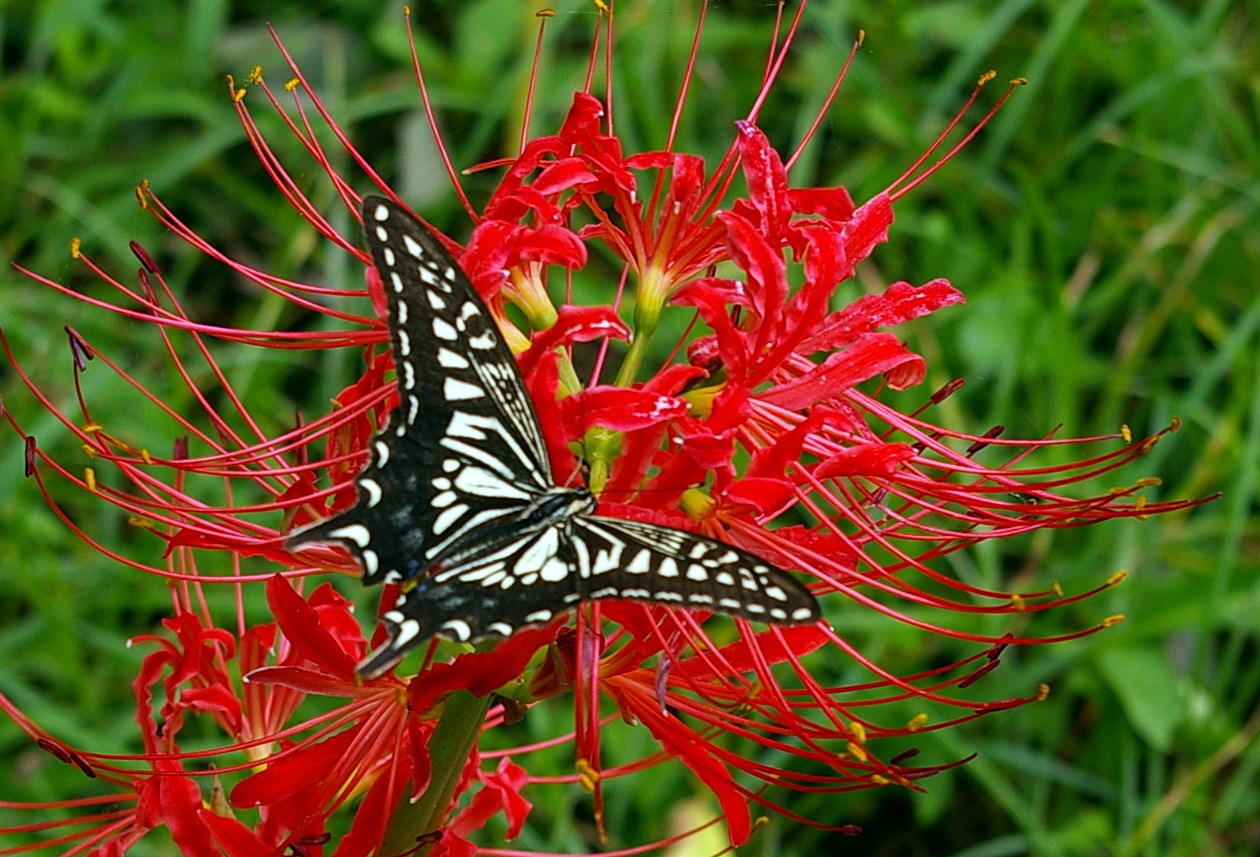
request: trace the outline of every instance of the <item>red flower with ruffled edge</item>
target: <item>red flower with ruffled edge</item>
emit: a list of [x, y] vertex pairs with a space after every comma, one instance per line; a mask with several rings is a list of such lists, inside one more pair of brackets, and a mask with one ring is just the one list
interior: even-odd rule
[[[587, 473], [603, 514], [663, 523], [738, 545], [804, 577], [837, 626], [755, 629], [747, 621], [611, 600], [583, 605], [572, 617], [521, 632], [486, 652], [431, 640], [417, 663], [364, 683], [353, 672], [367, 645], [346, 601], [324, 584], [304, 598], [291, 583], [315, 572], [360, 573], [340, 550], [318, 551], [319, 569], [304, 567], [281, 546], [290, 529], [350, 505], [368, 442], [396, 402], [379, 280], [354, 235], [340, 235], [287, 172], [246, 111], [246, 88], [230, 87], [247, 135], [284, 196], [326, 238], [364, 267], [366, 289], [336, 289], [283, 280], [226, 257], [141, 186], [140, 203], [178, 236], [257, 286], [331, 320], [331, 329], [298, 333], [214, 326], [189, 317], [148, 252], [133, 244], [140, 265], [134, 287], [101, 270], [75, 248], [75, 257], [122, 296], [117, 302], [78, 293], [27, 269], [26, 277], [156, 330], [201, 413], [181, 414], [70, 329], [76, 380], [97, 359], [180, 431], [169, 456], [94, 420], [80, 389], [81, 418], [62, 413], [4, 348], [29, 390], [79, 440], [92, 463], [82, 474], [44, 454], [8, 410], [4, 416], [27, 444], [28, 469], [53, 509], [84, 539], [124, 564], [168, 579], [176, 596], [166, 635], [140, 635], [134, 642], [154, 647], [134, 684], [143, 753], [129, 756], [72, 748], [48, 735], [2, 696], [3, 709], [46, 751], [125, 792], [56, 802], [46, 808], [118, 805], [94, 816], [4, 829], [27, 834], [83, 825], [44, 840], [71, 853], [118, 854], [160, 825], [184, 854], [324, 854], [410, 853], [469, 855], [488, 818], [503, 814], [509, 839], [528, 821], [531, 791], [550, 785], [591, 790], [600, 831], [607, 782], [674, 760], [711, 788], [735, 846], [753, 834], [752, 802], [797, 817], [764, 787], [826, 793], [893, 783], [908, 787], [944, 765], [910, 766], [898, 740], [1040, 698], [976, 700], [964, 692], [997, 665], [1004, 648], [1052, 641], [1042, 637], [949, 628], [950, 614], [1026, 614], [1081, 600], [1094, 593], [997, 593], [945, 576], [931, 562], [983, 539], [1182, 509], [1189, 503], [1144, 504], [1137, 486], [1099, 496], [1070, 497], [1067, 489], [1143, 455], [1157, 435], [1067, 464], [1025, 464], [1042, 447], [1112, 443], [1117, 437], [1020, 441], [948, 430], [883, 404], [881, 388], [907, 389], [924, 381], [924, 360], [886, 329], [963, 301], [949, 282], [898, 283], [831, 309], [858, 264], [887, 238], [895, 203], [952, 155], [922, 169], [958, 118], [897, 183], [858, 206], [842, 188], [791, 188], [785, 164], [755, 122], [796, 32], [804, 6], [773, 46], [761, 95], [716, 168], [672, 147], [625, 155], [605, 101], [580, 91], [558, 133], [525, 141], [518, 155], [490, 165], [504, 176], [480, 212], [455, 187], [475, 226], [465, 248], [443, 239], [493, 310], [527, 380], [557, 473]], [[259, 424], [216, 361], [214, 340], [264, 348], [364, 350], [364, 373], [341, 392], [331, 412], [283, 431]], [[294, 114], [284, 110], [257, 70], [250, 78], [313, 157], [351, 213], [368, 185], [398, 199], [355, 150], [293, 65]], [[843, 631], [855, 609], [975, 644], [971, 657], [909, 675], [893, 674], [865, 656]], [[167, 543], [167, 562], [153, 567], [109, 551], [59, 510], [43, 479], [46, 471], [111, 503]], [[482, 749], [480, 737], [571, 695], [577, 729], [536, 744]], [[608, 306], [574, 306], [571, 283], [595, 241], [625, 264], [620, 287]], [[606, 765], [610, 729], [648, 729], [656, 751]], [[571, 740], [577, 759], [569, 776], [531, 775], [533, 756]], [[224, 737], [219, 748], [187, 752], [177, 742], [189, 717], [208, 719]], [[338, 174], [312, 129], [323, 121], [364, 175], [352, 181]], [[652, 369], [663, 313], [692, 311], [693, 325]], [[208, 612], [202, 587], [235, 586], [236, 613], [224, 628]], [[838, 656], [866, 672], [865, 682], [834, 685], [817, 669]], [[214, 477], [226, 487], [217, 500], [193, 491], [193, 477]], [[248, 624], [243, 617], [263, 597], [275, 623]], [[360, 298], [364, 316], [327, 307], [329, 298]], [[923, 710], [907, 720], [879, 716], [909, 701]], [[97, 480], [97, 466], [115, 468], [125, 488]], [[528, 331], [510, 323], [506, 303], [523, 312]], [[592, 353], [585, 381], [574, 353]], [[957, 387], [950, 384], [926, 401], [935, 406]], [[800, 820], [854, 833], [829, 819]], [[630, 292], [635, 304], [629, 319], [619, 310]], [[212, 397], [195, 378], [214, 378]]]

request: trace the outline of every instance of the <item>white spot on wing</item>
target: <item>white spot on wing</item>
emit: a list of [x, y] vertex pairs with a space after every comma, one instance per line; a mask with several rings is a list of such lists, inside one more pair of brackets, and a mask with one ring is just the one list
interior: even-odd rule
[[485, 390], [475, 385], [450, 376], [444, 380], [443, 394], [448, 401], [468, 401], [482, 398]]
[[435, 316], [432, 323], [434, 335], [441, 339], [448, 341], [456, 341], [458, 338], [458, 334], [455, 328], [448, 322], [444, 319]]
[[360, 524], [354, 524], [341, 527], [328, 532], [329, 537], [347, 540], [354, 543], [361, 548], [369, 544], [371, 540], [370, 533], [366, 527]]

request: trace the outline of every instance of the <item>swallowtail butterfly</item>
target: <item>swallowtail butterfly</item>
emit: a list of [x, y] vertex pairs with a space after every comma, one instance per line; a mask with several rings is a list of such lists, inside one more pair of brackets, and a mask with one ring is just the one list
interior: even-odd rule
[[285, 544], [291, 549], [327, 542], [342, 543], [361, 564], [364, 583], [402, 583], [399, 601], [380, 617], [389, 637], [356, 668], [365, 679], [385, 673], [410, 650], [435, 634], [461, 641], [512, 635], [520, 627], [545, 623], [584, 600], [623, 599], [720, 612], [775, 624], [805, 624], [819, 619], [818, 602], [800, 582], [751, 553], [682, 530], [596, 515], [596, 500], [586, 488], [556, 486], [543, 435], [516, 362], [501, 337], [491, 313], [449, 253], [408, 212], [382, 197], [367, 197], [363, 209], [365, 237], [388, 299], [389, 325], [400, 402], [383, 430], [370, 441], [369, 461], [356, 480], [358, 499], [353, 507], [292, 534]]

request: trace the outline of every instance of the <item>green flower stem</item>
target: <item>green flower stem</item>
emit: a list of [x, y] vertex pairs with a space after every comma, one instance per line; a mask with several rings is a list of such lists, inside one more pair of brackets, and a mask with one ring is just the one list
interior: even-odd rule
[[[627, 388], [632, 387], [647, 356], [650, 343], [659, 323], [663, 301], [663, 292], [659, 289], [654, 289], [641, 286], [637, 292], [638, 300], [634, 314], [634, 335], [614, 382], [616, 386]], [[621, 433], [605, 429], [596, 428], [588, 431], [583, 440], [585, 457], [589, 467], [588, 487], [598, 496], [608, 476], [612, 462], [621, 451]], [[660, 278], [645, 277], [644, 282], [655, 282]]]
[[477, 697], [466, 691], [457, 691], [447, 699], [435, 730], [429, 742], [432, 771], [430, 783], [419, 800], [412, 804], [405, 796], [393, 813], [382, 841], [381, 854], [412, 854], [423, 857], [429, 853], [431, 845], [415, 850], [418, 837], [438, 831], [442, 827], [461, 775], [484, 724], [484, 719], [491, 702], [491, 695]]

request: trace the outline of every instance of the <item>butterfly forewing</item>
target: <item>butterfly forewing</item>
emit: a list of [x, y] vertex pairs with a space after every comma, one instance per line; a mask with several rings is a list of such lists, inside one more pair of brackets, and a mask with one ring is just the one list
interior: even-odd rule
[[353, 508], [291, 536], [290, 547], [331, 540], [345, 544], [360, 559], [367, 582], [407, 580], [481, 537], [484, 527], [505, 526], [531, 499], [553, 486], [541, 432], [515, 363], [497, 331], [493, 317], [448, 252], [408, 213], [383, 199], [369, 198], [364, 207], [364, 232], [388, 301], [391, 342], [399, 401], [386, 428], [372, 440], [368, 465], [356, 480], [360, 500]]
[[342, 542], [362, 564], [365, 582], [396, 581], [403, 584], [397, 603], [380, 617], [389, 639], [357, 667], [365, 678], [382, 674], [418, 643], [437, 633], [457, 640], [509, 636], [521, 627], [544, 623], [583, 600], [613, 598], [716, 611], [772, 623], [801, 624], [819, 619], [817, 601], [795, 578], [752, 554], [683, 530], [593, 515], [595, 501], [585, 489], [555, 486], [540, 426], [518, 368], [483, 300], [442, 245], [404, 209], [380, 197], [367, 197], [363, 208], [365, 237], [388, 300], [392, 352], [397, 372], [398, 406], [370, 446], [368, 464], [356, 480], [359, 501], [349, 509], [291, 535], [289, 548], [330, 541]]

